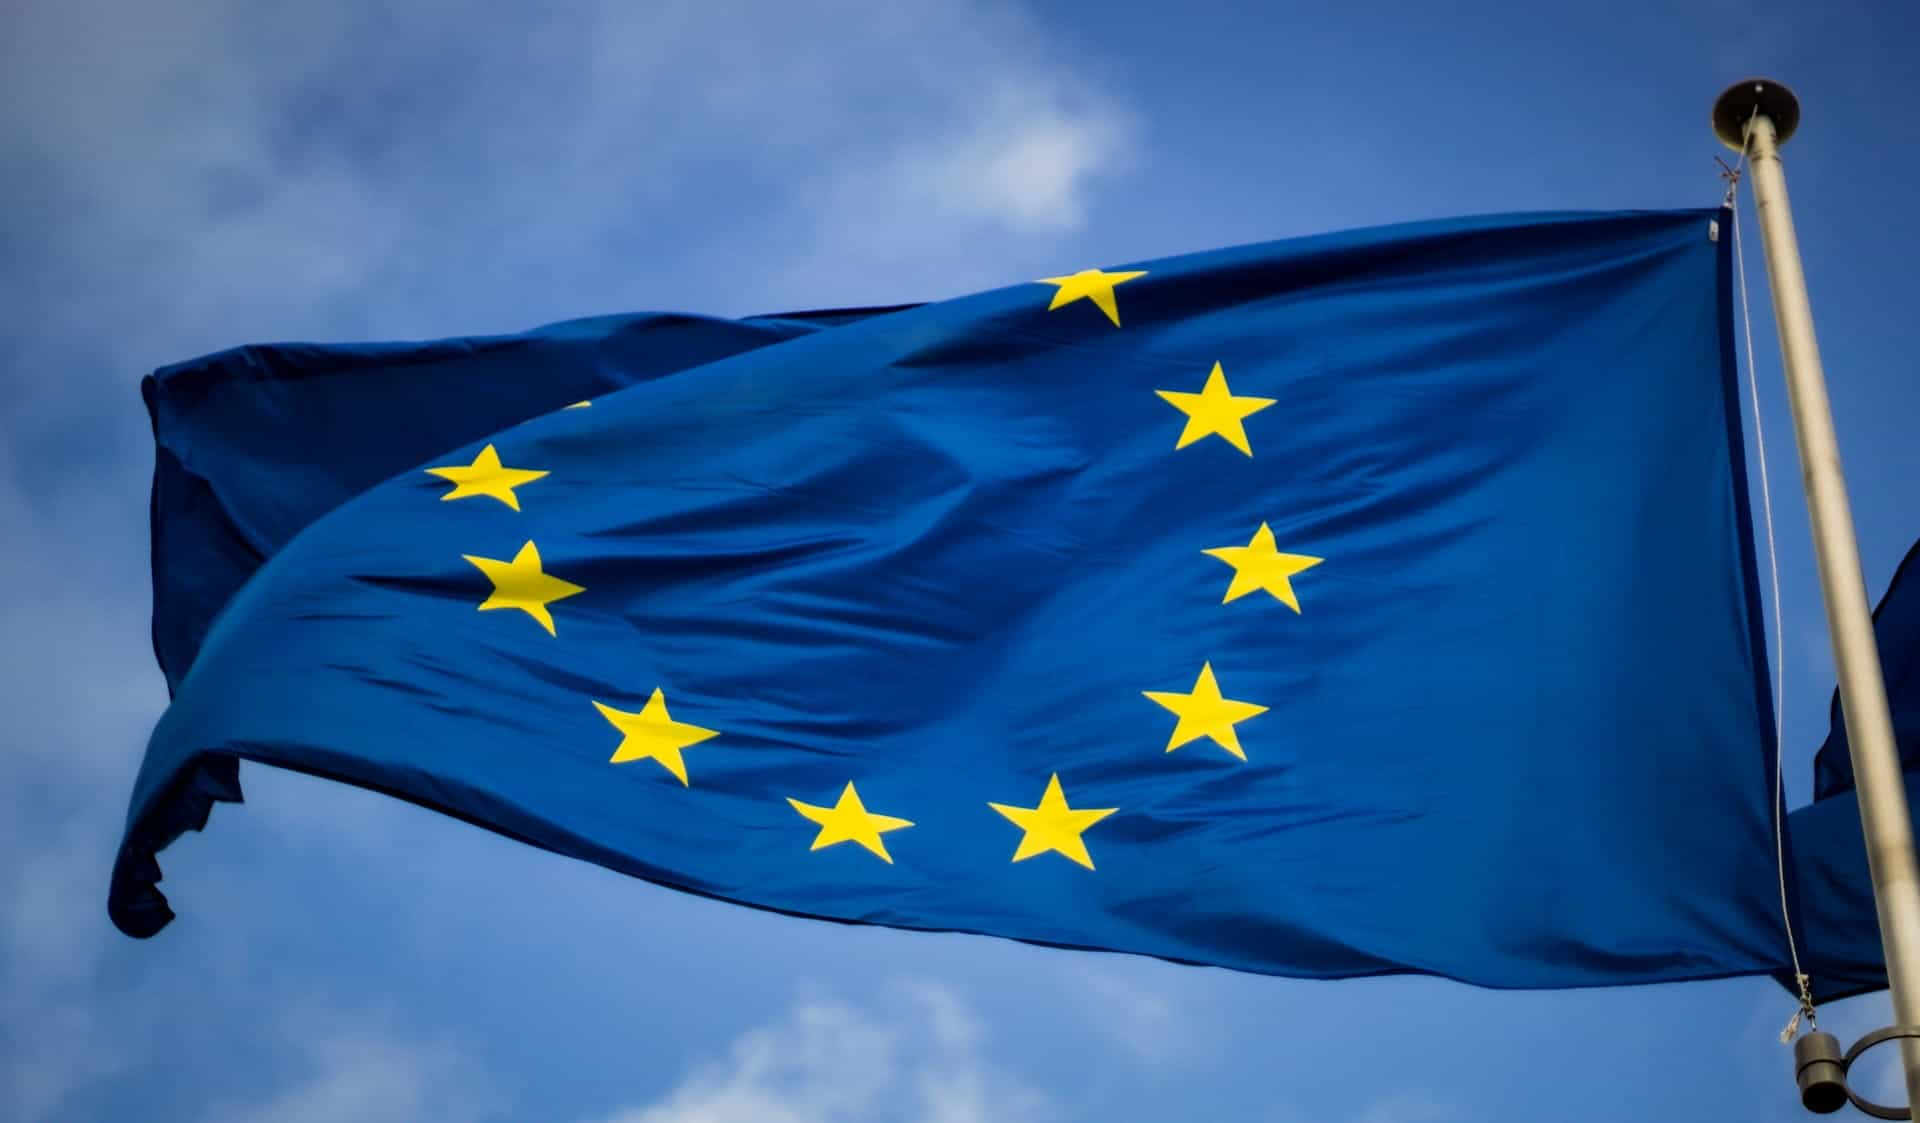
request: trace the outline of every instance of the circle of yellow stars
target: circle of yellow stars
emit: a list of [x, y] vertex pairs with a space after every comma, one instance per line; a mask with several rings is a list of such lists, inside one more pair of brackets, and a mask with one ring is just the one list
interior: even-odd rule
[[[1269, 710], [1269, 706], [1225, 696], [1211, 661], [1205, 661], [1188, 691], [1147, 690], [1142, 695], [1176, 718], [1164, 750], [1167, 754], [1205, 740], [1240, 762], [1249, 760], [1237, 727]], [[617, 765], [650, 760], [685, 787], [692, 786], [683, 751], [720, 736], [720, 732], [673, 718], [663, 688], [656, 685], [640, 710], [630, 712], [594, 698], [591, 704], [619, 736], [608, 762]], [[987, 806], [1023, 832], [1010, 860], [1015, 864], [1051, 852], [1090, 870], [1096, 867], [1083, 835], [1120, 809], [1071, 807], [1057, 772], [1051, 774], [1034, 807], [990, 802]], [[1277, 403], [1275, 399], [1234, 393], [1221, 363], [1215, 361], [1198, 389], [1156, 389], [1154, 393], [1185, 417], [1173, 449], [1180, 451], [1214, 436], [1249, 459], [1254, 455], [1246, 422]], [[585, 587], [546, 572], [536, 544], [528, 539], [509, 560], [462, 554], [493, 586], [478, 611], [518, 610], [552, 636], [558, 635], [550, 605], [585, 592]], [[1262, 593], [1298, 615], [1302, 609], [1291, 580], [1325, 559], [1280, 551], [1271, 525], [1263, 521], [1246, 543], [1207, 548], [1201, 552], [1233, 569], [1221, 604]], [[890, 866], [894, 862], [882, 836], [915, 826], [911, 820], [868, 810], [853, 780], [848, 780], [832, 805], [813, 804], [790, 796], [785, 800], [799, 816], [818, 827], [809, 847], [812, 852], [852, 842]], [[440, 500], [491, 499], [517, 514], [522, 508], [518, 489], [549, 477], [549, 471], [507, 466], [491, 442], [469, 463], [428, 468], [425, 472], [454, 485]], [[1091, 269], [1036, 282], [1056, 286], [1047, 310], [1053, 312], [1085, 301], [1117, 327], [1121, 326], [1116, 287], [1148, 275], [1144, 272]], [[590, 400], [564, 406], [569, 410], [591, 407]]]

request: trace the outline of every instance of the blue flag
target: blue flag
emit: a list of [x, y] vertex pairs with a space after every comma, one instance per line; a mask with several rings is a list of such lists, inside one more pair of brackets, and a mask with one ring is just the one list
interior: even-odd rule
[[[1920, 541], [1916, 542], [1899, 564], [1873, 616], [1874, 631], [1904, 772], [1920, 771]], [[1821, 800], [1853, 791], [1855, 782], [1848, 735], [1843, 716], [1838, 689], [1830, 700], [1830, 733], [1815, 755], [1815, 799]]]
[[[1772, 858], [1768, 708], [1731, 351], [1724, 213], [1695, 211], [1454, 219], [1085, 270], [848, 322], [625, 385], [584, 408], [544, 411], [396, 472], [304, 525], [225, 602], [148, 745], [109, 899], [116, 924], [144, 937], [168, 922], [155, 853], [238, 792], [235, 761], [253, 759], [382, 790], [536, 845], [693, 893], [809, 917], [1000, 936], [1304, 977], [1426, 972], [1504, 988], [1635, 983], [1774, 971], [1785, 960]], [[448, 410], [490, 387], [478, 378], [445, 389]]]
[[[1837, 690], [1830, 706], [1830, 733], [1816, 755], [1814, 803], [1795, 810], [1788, 819], [1799, 892], [1803, 903], [1802, 958], [1815, 999], [1829, 1001], [1887, 987], [1885, 967], [1843, 712]], [[1874, 615], [1874, 628], [1910, 810], [1920, 809], [1920, 542], [1916, 542], [1897, 568]], [[1797, 992], [1789, 971], [1781, 973], [1780, 982]]]

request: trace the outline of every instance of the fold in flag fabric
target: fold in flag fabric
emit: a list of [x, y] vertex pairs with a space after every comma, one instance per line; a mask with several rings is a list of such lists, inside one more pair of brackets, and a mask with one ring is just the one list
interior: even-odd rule
[[[1789, 814], [1788, 828], [1803, 913], [1801, 956], [1815, 1001], [1830, 1001], [1887, 988], [1886, 971], [1843, 714], [1837, 690], [1830, 708], [1830, 733], [1816, 755], [1816, 801]], [[1911, 811], [1920, 807], [1920, 541], [1916, 541], [1898, 567], [1874, 615], [1874, 629]], [[1797, 994], [1791, 970], [1776, 975], [1782, 985]]]
[[[1920, 541], [1916, 542], [1899, 564], [1872, 618], [1903, 771], [1920, 771]], [[1822, 800], [1854, 790], [1855, 782], [1849, 742], [1837, 687], [1830, 701], [1830, 733], [1815, 754], [1814, 799]]]
[[572, 320], [517, 334], [411, 343], [324, 345], [306, 343], [244, 346], [163, 368], [144, 380], [143, 393], [156, 436], [156, 464], [152, 490], [153, 644], [170, 691], [184, 677], [214, 616], [256, 569], [309, 522], [359, 492], [438, 454], [550, 410], [574, 408], [625, 386], [892, 309], [859, 309], [764, 316], [737, 321], [678, 314], [634, 314]]
[[[149, 742], [110, 890], [109, 914], [129, 935], [149, 936], [169, 921], [156, 853], [238, 792], [237, 760], [255, 760], [384, 791], [535, 845], [681, 890], [805, 917], [1002, 937], [1304, 977], [1424, 972], [1502, 988], [1606, 985], [1772, 972], [1786, 961], [1772, 856], [1771, 730], [1732, 358], [1726, 212], [1690, 210], [1451, 219], [1080, 270], [831, 325], [693, 364], [613, 376], [589, 409], [554, 408], [562, 394], [367, 485], [324, 466], [356, 432], [353, 414], [286, 418], [299, 454], [256, 452], [276, 486], [331, 480], [213, 617]], [[506, 360], [461, 382], [453, 346], [433, 393], [447, 409], [543, 370]], [[398, 373], [372, 351], [353, 370], [375, 411]], [[241, 447], [216, 418], [195, 439]], [[183, 557], [156, 552], [160, 588]], [[243, 480], [246, 451], [216, 474]]]

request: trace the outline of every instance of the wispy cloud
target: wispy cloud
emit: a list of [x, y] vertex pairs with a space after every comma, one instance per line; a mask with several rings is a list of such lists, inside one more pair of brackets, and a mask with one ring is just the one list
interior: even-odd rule
[[1013, 1123], [1056, 1117], [1042, 1093], [987, 1063], [981, 1051], [981, 1029], [964, 1001], [948, 988], [924, 981], [902, 984], [880, 1006], [863, 1008], [828, 999], [801, 1002], [779, 1021], [741, 1035], [723, 1057], [699, 1066], [668, 1094], [651, 1103], [621, 1109], [595, 1123]]
[[1073, 963], [1064, 976], [1080, 993], [1088, 1010], [1090, 1025], [1119, 1045], [1136, 1061], [1152, 1064], [1174, 1063], [1195, 1050], [1211, 1046], [1207, 1027], [1192, 1023], [1175, 1004], [1172, 988], [1154, 983], [1163, 965], [1149, 962], [1117, 964], [1093, 961]]
[[147, 656], [137, 564], [116, 565], [140, 548], [93, 529], [112, 522], [85, 472], [77, 479], [52, 478], [31, 494], [5, 462], [0, 464], [0, 586], [16, 591], [0, 661], [0, 703], [7, 715], [7, 750], [0, 753], [0, 995], [0, 1117], [30, 1123], [75, 1118], [62, 1108], [73, 1096], [129, 1070], [134, 1059], [104, 1045], [116, 1016], [96, 970], [101, 951], [115, 935], [104, 920], [106, 875], [142, 735], [165, 695]]
[[257, 1102], [222, 1103], [211, 1110], [208, 1123], [406, 1123], [477, 1123], [502, 1118], [502, 1105], [487, 1076], [453, 1044], [444, 1040], [418, 1041], [394, 1032], [377, 1016], [289, 1006], [283, 1013], [280, 1030], [288, 1049], [299, 1057], [298, 1074], [288, 1086]]
[[1402, 1094], [1374, 1102], [1357, 1116], [1356, 1123], [1451, 1123], [1462, 1118], [1461, 1114], [1425, 1096]]
[[120, 1074], [130, 1067], [129, 1058], [100, 1047], [104, 1019], [93, 1003], [84, 1000], [49, 999], [43, 991], [23, 993], [9, 989], [8, 1012], [0, 1017], [0, 1087], [0, 1116], [23, 1123], [51, 1123], [80, 1117], [65, 1108], [77, 1093]]
[[483, 18], [457, 4], [256, 5], [227, 0], [136, 10], [103, 0], [33, 8], [10, 34], [10, 85], [25, 92], [0, 108], [9, 204], [55, 317], [34, 334], [47, 345], [111, 316], [120, 378], [142, 365], [260, 335], [417, 334], [512, 328], [531, 321], [655, 302], [699, 302], [697, 310], [740, 311], [778, 300], [911, 299], [987, 279], [992, 261], [1034, 235], [1071, 231], [1085, 216], [1094, 182], [1126, 158], [1133, 130], [1125, 104], [1046, 47], [1045, 36], [1013, 7], [965, 0], [850, 0], [824, 5], [698, 3], [495, 6]]
[[[1329, 1117], [1325, 1115], [1315, 1117], [1310, 1123], [1464, 1123], [1473, 1116], [1449, 1107], [1425, 1095], [1402, 1092], [1371, 1098], [1358, 1097], [1351, 1111]], [[1267, 1123], [1309, 1123], [1308, 1118], [1289, 1107], [1280, 1107], [1268, 1116]]]

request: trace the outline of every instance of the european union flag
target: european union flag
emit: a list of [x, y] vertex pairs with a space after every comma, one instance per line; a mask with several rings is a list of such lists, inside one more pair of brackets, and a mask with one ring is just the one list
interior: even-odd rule
[[[1772, 971], [1785, 960], [1773, 858], [1767, 698], [1731, 352], [1724, 211], [1468, 218], [1094, 268], [834, 324], [668, 371], [429, 451], [293, 532], [221, 607], [150, 741], [111, 891], [111, 915], [125, 932], [150, 936], [170, 919], [154, 854], [237, 792], [235, 760], [263, 761], [381, 790], [540, 846], [690, 892], [808, 917], [999, 936], [1306, 977], [1421, 971], [1506, 988], [1633, 983]], [[510, 365], [433, 390], [449, 413], [543, 370]], [[289, 487], [325, 470], [284, 458], [258, 477]]]

